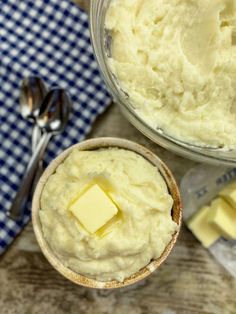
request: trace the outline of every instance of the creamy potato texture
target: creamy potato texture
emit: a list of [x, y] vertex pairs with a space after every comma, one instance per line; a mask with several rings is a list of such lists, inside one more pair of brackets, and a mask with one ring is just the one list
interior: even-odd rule
[[235, 148], [236, 144], [236, 22], [236, 0], [112, 0], [106, 16], [106, 28], [111, 32], [111, 57], [109, 63], [123, 90], [127, 92], [139, 115], [150, 125], [154, 128], [160, 128], [166, 133], [180, 140], [194, 144], [216, 147]]
[[[60, 260], [67, 266], [80, 274], [103, 281], [115, 279], [120, 281], [136, 272], [149, 263], [152, 258], [158, 258], [162, 253], [179, 226], [172, 220], [171, 213], [173, 202], [162, 177], [156, 168], [138, 154], [126, 150], [113, 148], [104, 150], [88, 151], [81, 151], [74, 149], [64, 162], [48, 180], [42, 193], [40, 216], [44, 237]], [[94, 234], [88, 233], [68, 209], [72, 201], [83, 191], [85, 187], [96, 182], [109, 196], [118, 207], [119, 214]]]

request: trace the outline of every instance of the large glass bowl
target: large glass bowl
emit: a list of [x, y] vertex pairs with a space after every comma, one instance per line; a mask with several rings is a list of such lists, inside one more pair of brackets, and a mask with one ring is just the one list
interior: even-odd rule
[[139, 115], [129, 100], [128, 95], [120, 88], [116, 79], [110, 69], [107, 61], [110, 54], [110, 47], [111, 39], [109, 33], [105, 28], [105, 15], [110, 3], [113, 0], [90, 0], [90, 26], [91, 38], [94, 50], [94, 52], [104, 79], [116, 103], [118, 103], [124, 116], [139, 130], [145, 135], [159, 145], [180, 155], [197, 161], [220, 165], [236, 166], [236, 150], [227, 150], [218, 148], [195, 146], [191, 144], [180, 141], [172, 137], [165, 133], [160, 129], [149, 126]]

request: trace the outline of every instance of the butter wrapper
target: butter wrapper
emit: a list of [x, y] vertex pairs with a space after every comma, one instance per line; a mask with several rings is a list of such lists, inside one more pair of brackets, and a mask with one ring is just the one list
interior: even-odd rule
[[[191, 216], [195, 214], [202, 206], [210, 204], [213, 199], [217, 196], [222, 189], [232, 181], [236, 180], [236, 168], [219, 167], [206, 165], [200, 165], [189, 170], [182, 179], [180, 187], [184, 207], [183, 214], [183, 218], [186, 223], [189, 220]], [[236, 240], [229, 240], [221, 238], [208, 248], [208, 249], [218, 262], [224, 266], [232, 276], [236, 278]]]

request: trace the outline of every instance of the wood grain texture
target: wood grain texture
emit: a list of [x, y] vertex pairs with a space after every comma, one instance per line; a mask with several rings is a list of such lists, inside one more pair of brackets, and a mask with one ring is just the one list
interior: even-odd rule
[[[64, 313], [79, 314], [173, 314], [236, 314], [236, 282], [211, 256], [195, 239], [191, 233], [183, 226], [176, 246], [166, 262], [161, 268], [147, 279], [134, 286], [128, 287], [120, 290], [102, 291], [91, 290], [74, 285], [65, 279], [50, 266], [40, 251], [35, 240], [31, 224], [29, 224], [12, 246], [0, 259], [0, 283], [1, 287], [0, 298], [0, 314], [60, 314]], [[105, 114], [98, 119], [89, 137], [108, 136], [116, 136], [133, 140], [148, 147], [167, 163], [179, 182], [184, 173], [196, 163], [177, 156], [159, 147], [147, 139], [126, 121], [115, 104], [109, 108]], [[83, 1], [84, 7], [88, 7], [88, 1]]]

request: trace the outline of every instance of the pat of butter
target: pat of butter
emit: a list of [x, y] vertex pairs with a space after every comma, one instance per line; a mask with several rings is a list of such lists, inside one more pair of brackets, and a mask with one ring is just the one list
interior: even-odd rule
[[197, 212], [189, 221], [187, 224], [189, 229], [191, 230], [196, 237], [202, 244], [204, 247], [208, 247], [211, 245], [220, 237], [220, 233], [212, 226], [208, 223], [208, 215], [210, 208], [209, 206], [205, 206], [198, 210]]
[[236, 182], [233, 182], [225, 187], [219, 194], [223, 198], [236, 210]]
[[95, 233], [99, 229], [104, 226], [107, 222], [117, 214], [118, 210], [116, 206], [105, 192], [96, 184], [91, 187], [80, 197], [69, 207], [69, 209], [79, 221], [85, 228], [85, 229], [91, 233]]
[[225, 201], [221, 198], [217, 198], [212, 202], [211, 207], [208, 218], [209, 223], [211, 223], [221, 234], [227, 238], [232, 239], [236, 239], [236, 211]]

